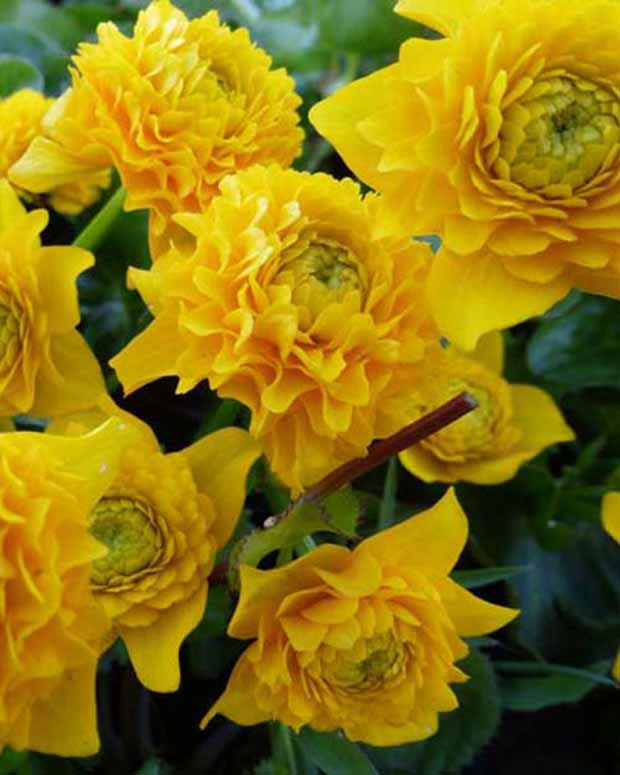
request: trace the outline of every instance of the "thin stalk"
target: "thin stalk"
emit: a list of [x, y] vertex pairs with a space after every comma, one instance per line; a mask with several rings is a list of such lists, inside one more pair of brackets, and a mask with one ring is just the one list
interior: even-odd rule
[[99, 211], [74, 240], [73, 245], [93, 252], [97, 249], [107, 234], [119, 215], [123, 208], [126, 193], [124, 188], [121, 185], [116, 191], [108, 200], [101, 210]]
[[389, 459], [379, 514], [377, 526], [377, 530], [384, 530], [393, 523], [396, 509], [396, 494], [398, 486], [398, 458], [394, 456]]
[[463, 392], [433, 411], [386, 439], [377, 441], [372, 444], [366, 457], [352, 460], [337, 469], [306, 491], [300, 500], [316, 500], [337, 490], [383, 463], [391, 457], [416, 444], [445, 427], [476, 408], [479, 404], [470, 393]]

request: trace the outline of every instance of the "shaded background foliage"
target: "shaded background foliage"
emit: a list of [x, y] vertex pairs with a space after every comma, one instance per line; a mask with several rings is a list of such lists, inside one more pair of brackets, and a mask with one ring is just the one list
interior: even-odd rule
[[[568, 774], [613, 775], [620, 773], [620, 696], [607, 677], [613, 652], [620, 641], [620, 550], [600, 529], [601, 495], [620, 486], [620, 318], [618, 302], [574, 293], [541, 319], [523, 324], [507, 334], [507, 379], [540, 385], [555, 397], [578, 436], [576, 443], [549, 449], [503, 486], [458, 485], [458, 495], [471, 520], [471, 540], [461, 568], [481, 569], [467, 578], [484, 586], [483, 596], [520, 606], [523, 614], [499, 639], [478, 639], [464, 668], [473, 680], [457, 688], [462, 708], [444, 717], [438, 735], [422, 743], [386, 749], [355, 748], [338, 736], [304, 732], [287, 745], [278, 727], [245, 729], [221, 719], [201, 733], [197, 727], [207, 705], [216, 698], [244, 644], [226, 638], [225, 631], [233, 604], [224, 586], [212, 586], [205, 619], [182, 648], [182, 689], [172, 696], [150, 694], [140, 686], [120, 645], [114, 646], [102, 659], [98, 689], [102, 753], [85, 761], [6, 751], [0, 758], [0, 773], [67, 775], [87, 773], [302, 775], [363, 775], [379, 772], [389, 775], [510, 775], [524, 771]], [[342, 160], [308, 127], [308, 107], [340, 85], [396, 59], [399, 44], [409, 35], [435, 37], [432, 31], [395, 17], [389, 0], [175, 0], [192, 17], [215, 7], [229, 23], [248, 25], [254, 39], [268, 50], [277, 64], [291, 69], [304, 100], [303, 115], [308, 138], [298, 168], [348, 174]], [[28, 86], [58, 95], [68, 83], [67, 65], [78, 42], [93, 37], [97, 23], [110, 19], [129, 31], [143, 0], [0, 0], [0, 96]], [[97, 266], [79, 279], [83, 332], [103, 364], [148, 323], [148, 313], [136, 294], [124, 288], [127, 265], [148, 266], [146, 218], [142, 213], [123, 214], [97, 254]], [[179, 449], [198, 437], [228, 424], [248, 425], [247, 411], [231, 401], [220, 401], [204, 384], [185, 396], [174, 396], [174, 380], [160, 380], [123, 401], [114, 373], [106, 371], [109, 389], [125, 407], [150, 423], [167, 449]], [[358, 532], [365, 534], [433, 503], [445, 488], [420, 484], [393, 461], [355, 484], [363, 504]], [[248, 507], [238, 531], [259, 523], [286, 503], [286, 497], [259, 463], [250, 476]], [[45, 236], [49, 243], [70, 242], [94, 212], [69, 220], [54, 215]]]

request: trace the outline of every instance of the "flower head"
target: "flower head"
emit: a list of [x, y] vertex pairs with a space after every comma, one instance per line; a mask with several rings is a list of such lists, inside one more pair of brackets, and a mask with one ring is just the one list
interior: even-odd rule
[[393, 745], [427, 738], [437, 730], [438, 713], [456, 709], [458, 702], [449, 684], [467, 679], [454, 663], [469, 653], [462, 637], [488, 633], [508, 623], [517, 612], [482, 601], [447, 578], [463, 549], [467, 534], [467, 520], [451, 491], [431, 509], [362, 542], [353, 552], [341, 546], [323, 545], [285, 567], [267, 571], [241, 566], [241, 597], [229, 627], [230, 636], [254, 640], [235, 666], [226, 690], [204, 720], [204, 725], [218, 712], [243, 725], [276, 719], [298, 730], [303, 724], [322, 731], [342, 729], [348, 738], [376, 745]]
[[465, 390], [474, 396], [479, 404], [477, 409], [402, 453], [400, 459], [405, 468], [424, 481], [469, 481], [481, 484], [495, 484], [511, 478], [523, 463], [533, 458], [551, 444], [574, 439], [574, 435], [549, 395], [535, 386], [508, 383], [501, 375], [503, 366], [503, 341], [500, 333], [494, 332], [480, 339], [477, 348], [469, 357], [449, 347], [444, 358], [434, 360], [434, 369], [419, 387], [416, 410], [421, 417]]
[[48, 211], [38, 210], [27, 213], [7, 181], [0, 180], [0, 416], [28, 413], [41, 416], [51, 416], [92, 406], [105, 388], [96, 358], [75, 328], [80, 318], [75, 281], [77, 275], [92, 265], [94, 260], [90, 253], [79, 248], [63, 246], [42, 247], [39, 235], [48, 223]]
[[[128, 415], [124, 415], [126, 422], [140, 431], [136, 442], [125, 450], [116, 476], [89, 513], [90, 533], [107, 548], [107, 552], [92, 564], [91, 588], [110, 621], [110, 640], [119, 634], [124, 641], [138, 677], [150, 689], [163, 692], [177, 690], [180, 680], [178, 653], [181, 643], [201, 620], [207, 599], [208, 577], [213, 567], [216, 553], [230, 538], [245, 498], [245, 477], [251, 465], [260, 453], [259, 447], [244, 430], [229, 427], [205, 437], [181, 453], [162, 454], [150, 428]], [[52, 426], [52, 432], [72, 435], [99, 421], [101, 415], [96, 412], [65, 420]]]
[[102, 553], [102, 548], [88, 533], [88, 514], [115, 477], [123, 448], [133, 440], [134, 431], [113, 420], [87, 436], [63, 439], [36, 433], [0, 433], [0, 622], [0, 747], [26, 748], [66, 756], [83, 756], [95, 753], [98, 748], [95, 701], [95, 671], [108, 623], [89, 589], [91, 565]]
[[[46, 125], [46, 116], [55, 114], [55, 100], [38, 92], [25, 88], [0, 101], [0, 177], [9, 177], [12, 169], [21, 169], [20, 160], [32, 142], [39, 138], [38, 142], [45, 144], [43, 137]], [[85, 171], [67, 181], [54, 177], [54, 171], [48, 170], [48, 185], [44, 190], [48, 194], [47, 203], [58, 212], [66, 214], [77, 214], [98, 200], [102, 190], [108, 188], [110, 181], [110, 169], [105, 168], [91, 172]], [[24, 188], [16, 184], [17, 192], [25, 199], [31, 199], [38, 189], [29, 189], [26, 180]], [[78, 144], [73, 149], [78, 159], [82, 153]]]
[[439, 233], [444, 243], [429, 276], [429, 298], [442, 332], [462, 349], [472, 349], [482, 333], [505, 327], [545, 311], [573, 287], [620, 297], [620, 260], [616, 246], [620, 207], [616, 190], [620, 176], [620, 77], [615, 63], [620, 42], [620, 7], [613, 2], [542, 0], [459, 1], [402, 0], [397, 8], [412, 18], [436, 27], [449, 37], [435, 41], [411, 39], [402, 46], [398, 63], [348, 86], [312, 110], [314, 125], [334, 143], [352, 169], [366, 182], [383, 192], [396, 217], [415, 233]]
[[149, 272], [131, 271], [130, 278], [155, 314], [155, 321], [112, 361], [127, 391], [165, 374], [180, 376], [179, 391], [187, 391], [206, 377], [220, 395], [235, 398], [252, 408], [251, 431], [262, 443], [273, 469], [284, 481], [298, 491], [346, 460], [363, 455], [373, 438], [387, 436], [407, 424], [407, 410], [423, 356], [439, 340], [426, 308], [423, 288], [431, 255], [428, 246], [388, 234], [375, 196], [363, 200], [354, 182], [276, 168], [256, 167], [225, 179], [210, 208], [202, 215], [177, 216], [176, 220], [195, 235], [197, 247], [187, 256], [174, 251], [159, 260]]
[[620, 493], [616, 492], [608, 492], [603, 499], [602, 512], [602, 519], [603, 525], [608, 534], [620, 544]]
[[[153, 211], [151, 234], [155, 255], [163, 250], [172, 213], [202, 210], [217, 191], [218, 182], [226, 175], [255, 163], [278, 163], [287, 167], [299, 152], [303, 136], [296, 110], [301, 101], [294, 91], [294, 83], [283, 69], [273, 70], [269, 56], [251, 43], [246, 29], [232, 30], [221, 23], [215, 10], [191, 21], [167, 0], [155, 0], [138, 17], [132, 37], [126, 38], [111, 21], [98, 26], [98, 42], [82, 44], [74, 58], [73, 87], [48, 130], [45, 147], [53, 157], [53, 145], [58, 153], [56, 167], [69, 176], [80, 171], [63, 151], [66, 135], [78, 131], [103, 153], [100, 164], [114, 163], [127, 190], [126, 209], [148, 208]], [[49, 184], [45, 148], [33, 145], [13, 177], [36, 190]]]

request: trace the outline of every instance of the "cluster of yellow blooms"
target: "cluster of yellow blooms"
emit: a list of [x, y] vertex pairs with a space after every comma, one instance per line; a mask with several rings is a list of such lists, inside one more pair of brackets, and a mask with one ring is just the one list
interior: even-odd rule
[[[0, 434], [0, 744], [68, 755], [87, 755], [97, 750], [94, 680], [98, 656], [118, 635], [123, 639], [140, 681], [155, 691], [174, 691], [179, 685], [178, 647], [203, 616], [215, 553], [228, 542], [244, 502], [246, 475], [262, 453], [274, 472], [296, 494], [465, 389], [477, 398], [480, 408], [401, 455], [403, 465], [423, 481], [499, 483], [548, 446], [574, 437], [551, 398], [537, 387], [510, 384], [502, 377], [503, 345], [499, 330], [548, 309], [573, 287], [620, 297], [620, 194], [620, 77], [617, 67], [620, 5], [553, 0], [401, 0], [396, 10], [445, 34], [442, 40], [405, 42], [397, 63], [345, 87], [311, 110], [311, 120], [359, 177], [378, 192], [362, 196], [358, 183], [289, 169], [303, 142], [293, 81], [241, 29], [230, 31], [214, 11], [190, 21], [167, 0], [152, 0], [128, 38], [111, 23], [99, 25], [97, 42], [82, 44], [73, 60], [71, 87], [56, 101], [26, 90], [0, 104], [0, 410], [3, 416], [27, 413], [54, 418], [46, 433]], [[422, 739], [436, 732], [438, 714], [458, 706], [449, 684], [467, 679], [455, 664], [469, 650], [462, 638], [487, 633], [509, 622], [517, 612], [481, 601], [449, 579], [467, 538], [467, 519], [450, 490], [436, 506], [360, 543], [353, 551], [327, 543], [284, 567], [263, 571], [242, 565], [240, 598], [228, 634], [253, 641], [234, 669], [227, 690], [205, 719], [219, 712], [244, 725], [277, 718], [290, 726], [343, 731], [349, 738], [384, 746]], [[231, 427], [209, 435], [183, 451], [164, 455], [150, 429], [111, 403], [96, 361], [80, 334], [75, 277], [94, 263], [92, 254], [75, 247], [41, 247], [46, 210], [27, 212], [21, 202], [44, 202], [63, 213], [78, 213], [108, 187], [112, 168], [121, 176], [128, 209], [148, 208], [153, 266], [128, 273], [155, 320], [111, 361], [127, 391], [164, 376], [176, 376], [182, 393], [206, 378], [219, 395], [243, 402], [253, 413], [249, 432]], [[443, 238], [438, 255], [412, 237], [431, 233]]]

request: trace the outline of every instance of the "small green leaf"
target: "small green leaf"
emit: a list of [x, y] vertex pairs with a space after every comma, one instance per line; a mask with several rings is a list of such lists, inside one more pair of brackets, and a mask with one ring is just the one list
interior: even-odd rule
[[462, 586], [468, 589], [474, 589], [512, 578], [513, 577], [528, 571], [528, 567], [516, 566], [511, 567], [493, 567], [480, 569], [456, 571], [452, 574], [453, 580]]
[[558, 704], [578, 702], [597, 686], [606, 686], [616, 688], [615, 682], [596, 671], [609, 671], [609, 662], [593, 665], [590, 671], [565, 666], [543, 663], [498, 661], [496, 665], [499, 675], [499, 685], [503, 706], [511, 710], [526, 711], [535, 711]]
[[616, 301], [593, 296], [583, 296], [576, 301], [562, 317], [554, 316], [542, 323], [529, 342], [527, 356], [529, 367], [536, 376], [545, 380], [572, 389], [599, 386], [617, 386], [620, 382], [620, 320]]
[[322, 770], [329, 775], [379, 775], [378, 771], [360, 748], [339, 734], [318, 732], [306, 727], [300, 731], [297, 739], [302, 749], [308, 758]]
[[15, 751], [8, 747], [0, 751], [0, 775], [31, 775], [32, 769], [30, 759], [30, 754], [26, 751]]
[[42, 91], [44, 84], [43, 76], [37, 68], [27, 60], [12, 56], [3, 56], [0, 56], [0, 97], [6, 97], [19, 90], [28, 88], [37, 91]]
[[338, 532], [349, 537], [354, 537], [356, 534], [356, 528], [360, 513], [360, 506], [359, 501], [352, 489], [347, 487], [329, 495], [323, 499], [323, 507], [326, 513], [325, 519], [328, 521], [330, 528], [333, 532]]

